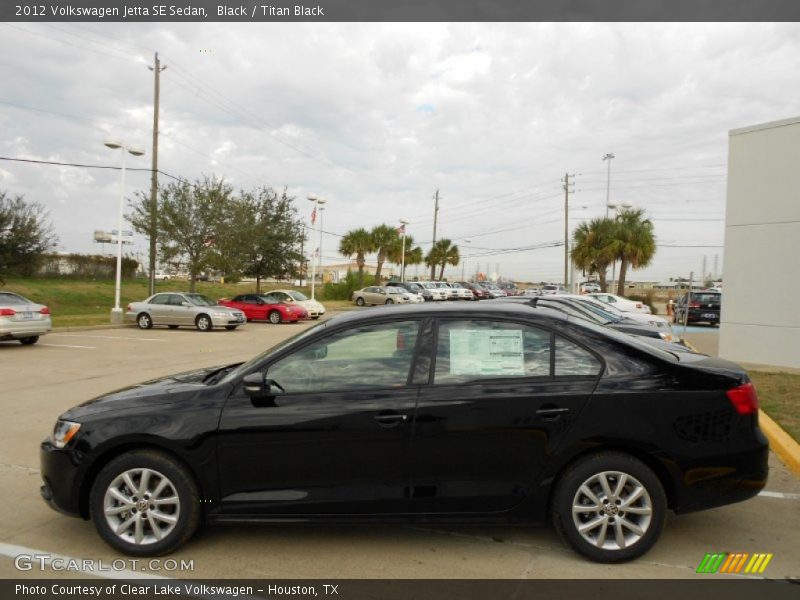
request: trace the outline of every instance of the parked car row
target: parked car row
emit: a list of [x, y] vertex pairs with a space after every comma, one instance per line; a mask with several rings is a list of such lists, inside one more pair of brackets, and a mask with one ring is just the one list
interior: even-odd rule
[[194, 327], [200, 331], [209, 331], [215, 328], [223, 328], [233, 330], [248, 321], [267, 321], [274, 324], [285, 322], [296, 322], [301, 319], [317, 319], [326, 312], [323, 305], [294, 290], [275, 290], [264, 294], [242, 294], [230, 299], [225, 298], [215, 301], [201, 294], [180, 292], [160, 292], [151, 296], [142, 302], [134, 302], [127, 305], [126, 320], [136, 323], [141, 329], [148, 329], [156, 325], [165, 325], [171, 328], [186, 326]]

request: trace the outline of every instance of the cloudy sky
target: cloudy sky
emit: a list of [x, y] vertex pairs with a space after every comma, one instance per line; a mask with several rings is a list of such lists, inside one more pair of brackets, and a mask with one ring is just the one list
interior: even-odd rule
[[[321, 254], [325, 263], [341, 262], [337, 237], [353, 228], [409, 220], [408, 233], [427, 250], [432, 240], [434, 191], [441, 196], [437, 238], [448, 237], [460, 246], [467, 275], [479, 270], [529, 281], [562, 280], [564, 235], [562, 177], [575, 174], [569, 224], [605, 214], [607, 165], [601, 158], [611, 151], [611, 201], [645, 209], [654, 222], [660, 248], [651, 267], [631, 274], [634, 279], [659, 280], [701, 272], [705, 255], [708, 271], [722, 271], [728, 131], [732, 129], [796, 116], [800, 113], [800, 24], [304, 24], [300, 23], [186, 24], [16, 24], [0, 23], [0, 156], [97, 165], [120, 165], [121, 153], [103, 147], [109, 136], [146, 149], [147, 156], [128, 159], [128, 167], [150, 168], [153, 80], [148, 67], [156, 49], [167, 68], [162, 74], [159, 168], [173, 176], [192, 180], [209, 173], [226, 179], [238, 188], [287, 187], [307, 224], [311, 208], [308, 193], [326, 197]], [[0, 189], [47, 206], [64, 251], [92, 252], [92, 231], [115, 229], [120, 185], [119, 171], [29, 164], [0, 160]], [[150, 189], [148, 172], [127, 171], [127, 191]], [[146, 239], [137, 236], [133, 249], [146, 261]], [[448, 272], [460, 277], [461, 266]]]

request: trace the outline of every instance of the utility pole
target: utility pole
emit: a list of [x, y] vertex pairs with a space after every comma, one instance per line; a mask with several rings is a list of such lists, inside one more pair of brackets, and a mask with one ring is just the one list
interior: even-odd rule
[[703, 257], [701, 281], [705, 282], [707, 275], [707, 257], [705, 254]]
[[161, 66], [157, 51], [154, 58], [154, 67], [148, 67], [154, 74], [154, 99], [151, 173], [149, 247], [149, 295], [153, 295], [155, 291], [155, 279], [157, 244], [157, 224], [158, 156], [159, 103], [160, 99], [160, 72], [166, 69], [166, 66]]
[[[435, 202], [434, 222], [433, 229], [433, 240], [432, 251], [435, 246], [436, 240], [436, 234], [438, 217], [439, 207], [439, 190], [437, 189], [434, 196]], [[436, 265], [434, 263], [431, 267], [431, 271], [430, 280], [433, 281], [435, 280], [435, 269]]]
[[569, 180], [575, 176], [567, 173], [562, 181], [565, 194], [564, 205], [565, 224], [564, 235], [564, 286], [572, 294], [572, 290], [569, 287], [569, 220], [568, 216], [569, 210], [569, 200], [570, 186], [575, 184]]
[[305, 258], [304, 249], [304, 243], [306, 235], [305, 224], [302, 224], [302, 229], [303, 229], [301, 238], [300, 265], [299, 271], [300, 273], [300, 286], [304, 285]]

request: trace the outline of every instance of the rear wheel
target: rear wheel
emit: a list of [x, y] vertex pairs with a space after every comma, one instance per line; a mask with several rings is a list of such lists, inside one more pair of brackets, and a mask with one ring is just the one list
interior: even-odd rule
[[551, 510], [554, 525], [560, 536], [578, 552], [597, 562], [612, 563], [632, 560], [645, 554], [656, 542], [663, 528], [666, 514], [666, 497], [658, 477], [644, 463], [629, 455], [616, 452], [604, 452], [584, 457], [569, 468], [560, 479], [552, 497]]
[[204, 332], [209, 331], [213, 328], [212, 322], [209, 316], [204, 314], [200, 314], [196, 319], [195, 323], [197, 330]]
[[30, 337], [20, 338], [19, 340], [22, 345], [32, 345], [37, 343], [39, 339], [39, 336], [28, 336]]
[[281, 323], [282, 319], [280, 312], [276, 310], [274, 310], [269, 313], [268, 318], [269, 321], [274, 324], [278, 324]]
[[387, 299], [385, 303], [386, 304], [394, 304], [394, 300], [390, 299]]
[[200, 502], [197, 488], [189, 473], [178, 463], [168, 456], [155, 451], [137, 450], [122, 455], [114, 459], [100, 471], [92, 487], [90, 498], [90, 511], [92, 520], [100, 536], [115, 549], [131, 555], [148, 556], [165, 554], [173, 551], [185, 543], [194, 533], [200, 522]]
[[146, 313], [140, 313], [137, 317], [137, 324], [140, 329], [148, 329], [152, 328], [153, 324], [151, 317]]

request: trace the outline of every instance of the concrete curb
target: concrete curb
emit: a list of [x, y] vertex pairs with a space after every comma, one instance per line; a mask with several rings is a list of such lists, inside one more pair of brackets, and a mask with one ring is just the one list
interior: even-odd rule
[[102, 330], [109, 329], [124, 329], [133, 326], [133, 324], [115, 325], [109, 324], [107, 325], [74, 326], [54, 327], [52, 330], [53, 333], [63, 332], [82, 331]]
[[762, 410], [759, 410], [759, 423], [760, 427], [769, 440], [771, 450], [776, 453], [788, 468], [796, 474], [800, 476], [800, 444], [796, 441]]

